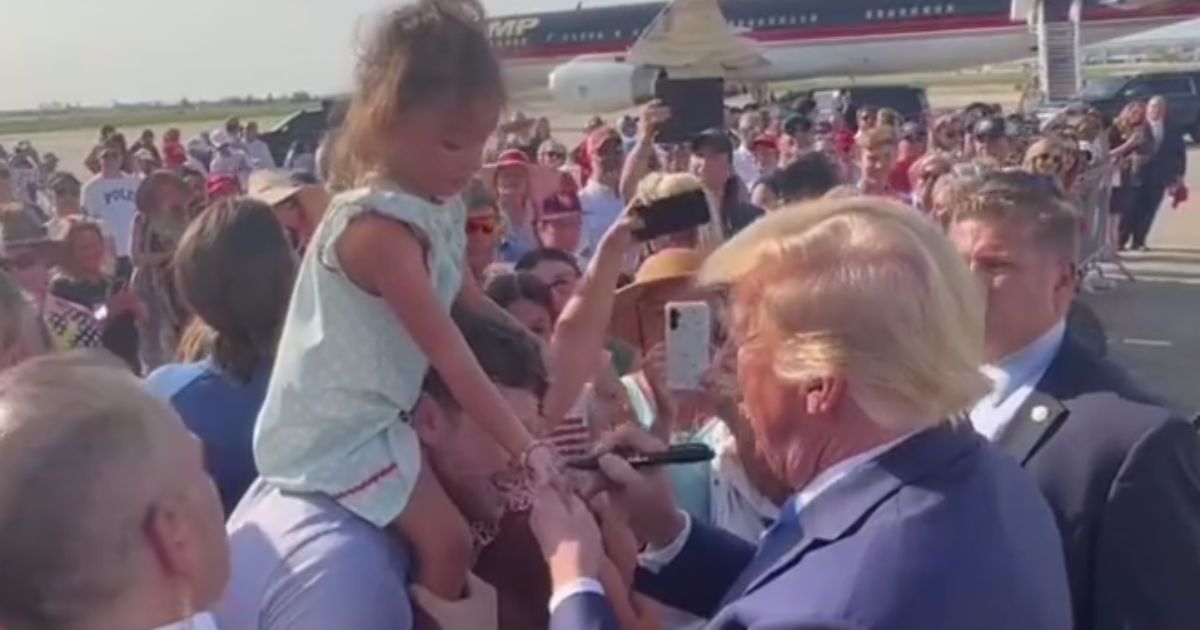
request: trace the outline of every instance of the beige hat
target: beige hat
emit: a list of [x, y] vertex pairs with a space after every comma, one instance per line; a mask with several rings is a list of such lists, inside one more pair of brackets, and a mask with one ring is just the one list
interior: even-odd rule
[[646, 291], [669, 282], [695, 279], [705, 259], [705, 255], [698, 250], [683, 248], [669, 248], [660, 251], [646, 258], [638, 269], [633, 282], [623, 287], [616, 292], [610, 326], [610, 333], [636, 346], [640, 346], [640, 334], [638, 322], [637, 305]]
[[287, 171], [272, 169], [264, 169], [252, 172], [249, 177], [247, 187], [247, 196], [271, 206], [278, 204], [297, 194], [304, 187], [293, 182]]

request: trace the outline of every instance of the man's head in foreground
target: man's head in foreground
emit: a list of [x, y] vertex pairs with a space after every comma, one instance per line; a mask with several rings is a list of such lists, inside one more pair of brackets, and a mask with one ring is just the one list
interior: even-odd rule
[[0, 532], [0, 628], [149, 628], [176, 622], [215, 603], [228, 580], [229, 562], [221, 508], [214, 485], [204, 467], [203, 448], [167, 405], [146, 393], [137, 379], [105, 355], [76, 353], [34, 358], [0, 375]]

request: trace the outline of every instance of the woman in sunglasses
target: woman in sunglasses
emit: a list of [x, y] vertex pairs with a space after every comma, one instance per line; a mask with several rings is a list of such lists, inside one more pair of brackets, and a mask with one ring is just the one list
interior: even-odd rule
[[483, 286], [498, 260], [499, 249], [504, 230], [504, 219], [488, 189], [476, 179], [463, 193], [463, 199], [468, 211], [465, 229], [467, 234], [466, 257], [472, 276]]
[[101, 330], [91, 312], [84, 307], [51, 294], [50, 284], [54, 245], [43, 227], [31, 218], [20, 205], [14, 204], [0, 208], [0, 223], [4, 238], [0, 245], [0, 266], [17, 284], [33, 304], [46, 328], [52, 349], [60, 351], [101, 347]]

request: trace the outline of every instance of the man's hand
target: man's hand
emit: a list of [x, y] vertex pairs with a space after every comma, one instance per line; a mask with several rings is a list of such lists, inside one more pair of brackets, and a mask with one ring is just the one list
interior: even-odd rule
[[457, 601], [448, 601], [441, 599], [425, 588], [415, 583], [408, 588], [416, 608], [434, 622], [440, 630], [495, 630], [498, 626], [498, 610], [496, 589], [473, 574], [468, 574], [467, 596]]
[[638, 129], [639, 135], [644, 139], [652, 141], [661, 127], [671, 116], [671, 112], [670, 108], [664, 105], [659, 101], [655, 100], [647, 104], [641, 111]]
[[609, 489], [609, 497], [629, 518], [629, 525], [638, 538], [656, 547], [666, 546], [678, 536], [685, 526], [684, 520], [674, 505], [671, 490], [660, 474], [641, 474], [620, 457], [611, 451], [631, 451], [644, 454], [665, 451], [665, 445], [635, 426], [624, 425], [601, 440], [600, 451], [606, 453], [599, 458], [600, 469], [611, 485]]
[[619, 263], [636, 243], [632, 234], [633, 230], [638, 229], [641, 225], [641, 221], [633, 211], [636, 204], [631, 204], [626, 208], [603, 236], [597, 248], [597, 256], [616, 256]]
[[591, 513], [578, 496], [571, 494], [565, 496], [548, 486], [542, 486], [535, 491], [530, 519], [530, 527], [539, 544], [549, 569], [553, 588], [562, 587], [582, 578], [596, 579], [599, 575], [600, 567], [603, 556], [603, 545], [598, 527]]

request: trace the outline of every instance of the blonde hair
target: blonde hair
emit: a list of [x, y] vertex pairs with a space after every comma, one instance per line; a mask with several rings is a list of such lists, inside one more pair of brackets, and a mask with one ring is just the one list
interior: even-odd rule
[[698, 275], [701, 285], [724, 285], [732, 288], [734, 324], [746, 348], [770, 353], [776, 375], [785, 382], [801, 385], [815, 378], [844, 375], [855, 400], [879, 426], [902, 431], [918, 430], [960, 413], [987, 391], [986, 382], [978, 370], [983, 361], [984, 306], [981, 288], [949, 241], [914, 210], [883, 199], [862, 197], [853, 199], [828, 199], [787, 207], [752, 224], [710, 256]]
[[[638, 204], [647, 205], [669, 198], [686, 194], [703, 189], [703, 185], [700, 179], [691, 173], [664, 173], [652, 172], [639, 181], [636, 191], [635, 198]], [[710, 221], [697, 229], [697, 249], [706, 252], [714, 251], [726, 239], [719, 217], [716, 216], [710, 202]]]

